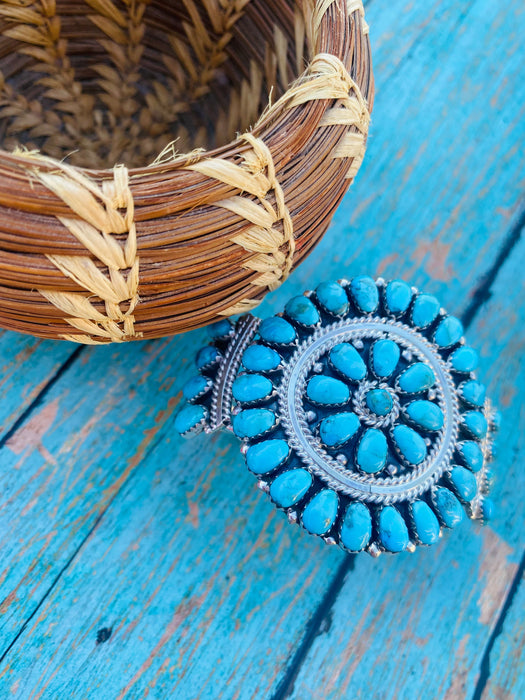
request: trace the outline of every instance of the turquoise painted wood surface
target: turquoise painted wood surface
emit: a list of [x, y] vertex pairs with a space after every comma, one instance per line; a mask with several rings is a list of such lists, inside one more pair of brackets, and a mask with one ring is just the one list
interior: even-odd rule
[[172, 419], [180, 398], [179, 387], [192, 372], [191, 359], [205, 332], [124, 347], [75, 349], [74, 345], [36, 341], [9, 333], [0, 334], [0, 468], [0, 697], [29, 698], [379, 698], [522, 698], [524, 693], [523, 611], [523, 407], [523, 311], [525, 244], [520, 239], [524, 218], [525, 166], [524, 8], [517, 0], [499, 6], [486, 0], [397, 3], [375, 0], [368, 4], [378, 90], [368, 154], [358, 180], [337, 213], [332, 228], [313, 255], [262, 305], [261, 312], [280, 309], [288, 296], [331, 276], [361, 272], [403, 277], [439, 295], [446, 307], [466, 320], [470, 341], [482, 349], [482, 371], [506, 418], [500, 444], [496, 495], [502, 506], [492, 525], [479, 532], [468, 526], [452, 533], [433, 549], [395, 558], [351, 557], [327, 547], [286, 522], [253, 487], [253, 478], [244, 471], [237, 443], [229, 434], [182, 443], [173, 434]]

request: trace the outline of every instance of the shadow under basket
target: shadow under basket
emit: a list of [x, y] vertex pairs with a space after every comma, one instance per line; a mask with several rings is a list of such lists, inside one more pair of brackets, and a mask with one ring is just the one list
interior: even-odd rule
[[93, 344], [159, 337], [187, 331], [254, 308], [268, 291], [278, 287], [321, 238], [363, 158], [373, 97], [373, 82], [368, 31], [360, 0], [34, 0], [12, 0], [0, 4], [0, 213], [0, 327], [40, 336]]

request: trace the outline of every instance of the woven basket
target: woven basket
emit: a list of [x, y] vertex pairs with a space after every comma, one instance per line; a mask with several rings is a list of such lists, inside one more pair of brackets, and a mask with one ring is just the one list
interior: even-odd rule
[[367, 30], [361, 0], [19, 0], [0, 3], [0, 121], [3, 148], [0, 163], [0, 326], [21, 332], [91, 344], [158, 337], [186, 331], [255, 307], [267, 291], [277, 287], [320, 239], [363, 158], [374, 90]]

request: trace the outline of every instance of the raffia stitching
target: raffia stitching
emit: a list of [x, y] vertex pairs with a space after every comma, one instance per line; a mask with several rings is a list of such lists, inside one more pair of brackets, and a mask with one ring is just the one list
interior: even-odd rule
[[[250, 133], [240, 136], [253, 147], [243, 155], [244, 163], [240, 166], [223, 159], [206, 159], [187, 167], [237, 188], [242, 193], [214, 204], [237, 214], [252, 224], [230, 240], [255, 255], [242, 266], [260, 273], [251, 283], [255, 287], [267, 286], [271, 290], [277, 288], [291, 273], [295, 248], [292, 219], [285, 202], [284, 193], [277, 177], [271, 151], [262, 140]], [[366, 102], [340, 59], [330, 54], [318, 54], [312, 61], [306, 75], [297, 81], [282, 98], [265, 112], [264, 118], [281, 109], [290, 109], [315, 99], [337, 100], [336, 104], [327, 110], [319, 124], [319, 129], [342, 125], [350, 128], [332, 153], [332, 157], [350, 159], [351, 163], [345, 178], [354, 178], [363, 160], [370, 117]], [[245, 299], [223, 311], [221, 315], [233, 315], [246, 312], [258, 305], [259, 300]], [[268, 200], [268, 194], [273, 191], [275, 199], [275, 209]], [[282, 221], [282, 232], [274, 225]], [[245, 195], [250, 195], [259, 201], [255, 201]]]
[[365, 153], [370, 116], [366, 101], [363, 97], [358, 86], [349, 74], [344, 64], [337, 56], [330, 54], [318, 54], [313, 59], [308, 69], [275, 104], [268, 106], [261, 116], [255, 128], [263, 122], [276, 116], [281, 110], [294, 108], [310, 101], [324, 99], [337, 100], [336, 104], [325, 113], [319, 124], [320, 129], [336, 125], [348, 126], [349, 130], [332, 153], [332, 158], [344, 158], [353, 159], [345, 178], [352, 179], [357, 174]]
[[[249, 143], [251, 148], [243, 153], [243, 164], [238, 165], [223, 159], [210, 159], [188, 166], [188, 169], [194, 170], [230, 185], [246, 195], [251, 195], [256, 201], [245, 196], [235, 195], [227, 199], [216, 202], [214, 206], [223, 208], [236, 214], [252, 225], [230, 239], [235, 243], [254, 255], [242, 267], [261, 273], [250, 283], [256, 287], [267, 287], [272, 290], [278, 287], [288, 276], [292, 268], [295, 245], [292, 219], [285, 202], [284, 192], [277, 178], [272, 155], [267, 145], [249, 132], [239, 137]], [[249, 311], [260, 302], [249, 299], [244, 300], [225, 310], [221, 315], [232, 315]], [[269, 201], [268, 196], [273, 191], [275, 206]], [[275, 225], [282, 222], [282, 231]]]
[[[139, 262], [133, 198], [129, 185], [128, 169], [120, 164], [113, 169], [113, 179], [104, 181], [101, 187], [74, 168], [37, 154], [29, 153], [27, 171], [61, 199], [78, 218], [58, 216], [59, 220], [84, 247], [107, 268], [107, 272], [102, 272], [92, 259], [86, 256], [52, 255], [45, 256], [66, 276], [73, 280], [89, 294], [73, 293], [39, 289], [39, 293], [56, 307], [66, 314], [65, 321], [81, 333], [61, 334], [61, 338], [83, 344], [103, 344], [107, 342], [123, 342], [142, 336], [135, 331], [134, 311], [139, 301]], [[53, 163], [54, 171], [42, 170], [38, 164], [42, 162]], [[92, 303], [97, 300], [104, 302], [105, 314], [98, 310]], [[128, 234], [123, 244], [115, 238], [115, 234]]]
[[359, 11], [361, 17], [361, 21], [363, 34], [369, 34], [369, 26], [365, 20], [365, 13], [363, 5], [362, 0], [347, 0], [347, 11], [349, 15], [354, 13], [355, 11]]

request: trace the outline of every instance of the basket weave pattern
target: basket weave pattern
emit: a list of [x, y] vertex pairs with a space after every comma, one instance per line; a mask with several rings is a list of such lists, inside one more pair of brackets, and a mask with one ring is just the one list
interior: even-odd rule
[[339, 201], [356, 174], [364, 154], [373, 92], [368, 31], [360, 0], [182, 0], [168, 4], [151, 0], [10, 0], [0, 6], [0, 111], [4, 149], [0, 163], [0, 326], [36, 335], [93, 344], [169, 335], [205, 325], [223, 316], [252, 310], [268, 290], [278, 287], [322, 236]]

